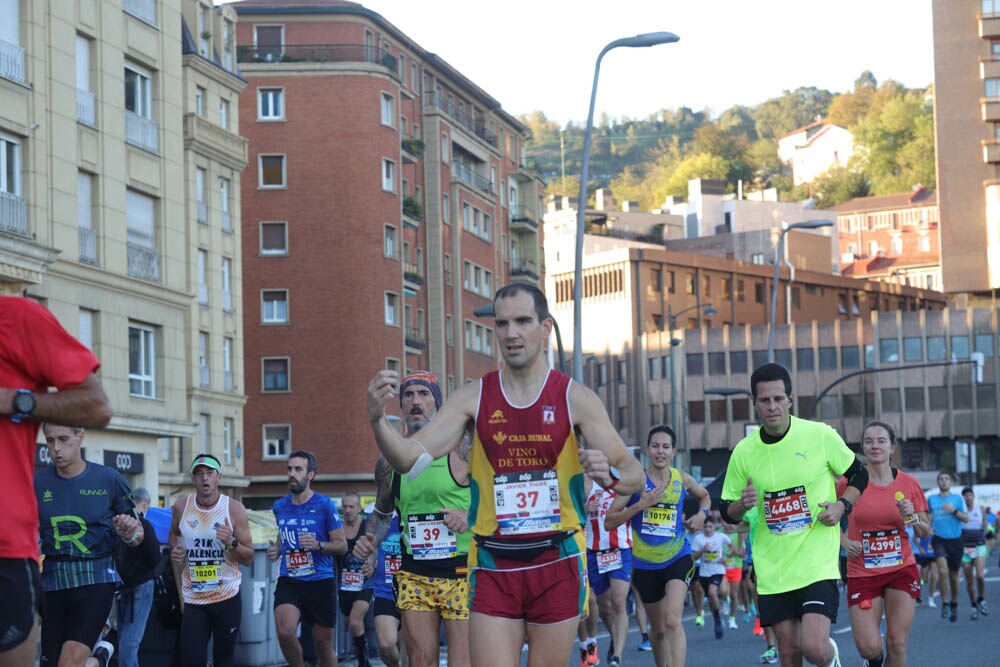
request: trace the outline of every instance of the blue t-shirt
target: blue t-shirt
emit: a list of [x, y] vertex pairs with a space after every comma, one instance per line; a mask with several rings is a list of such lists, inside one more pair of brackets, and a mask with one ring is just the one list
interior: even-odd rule
[[62, 590], [95, 584], [121, 583], [113, 562], [114, 540], [120, 539], [115, 532], [112, 521], [113, 517], [120, 514], [132, 514], [135, 508], [130, 487], [120, 473], [113, 469], [97, 463], [88, 462], [83, 472], [72, 478], [59, 477], [53, 464], [35, 472], [34, 484], [40, 519], [41, 552], [46, 558], [42, 573], [42, 580], [46, 591]]
[[401, 564], [400, 532], [398, 515], [394, 514], [388, 532], [378, 548], [376, 559], [376, 566], [374, 582], [374, 597], [390, 600], [394, 600], [393, 587], [393, 579]]
[[317, 551], [308, 551], [301, 548], [299, 541], [300, 535], [311, 534], [319, 541], [329, 541], [329, 532], [339, 529], [343, 525], [335, 505], [330, 498], [314, 492], [307, 502], [297, 505], [293, 502], [291, 494], [274, 502], [273, 511], [278, 524], [282, 556], [280, 562], [279, 575], [305, 581], [313, 581], [334, 578], [334, 556]]
[[[962, 511], [965, 507], [963, 497], [953, 492], [946, 496], [942, 496], [938, 493], [928, 497], [928, 504], [931, 514], [931, 524], [935, 536], [944, 539], [955, 539], [961, 537], [962, 527], [962, 521], [953, 513], [955, 510]], [[951, 503], [953, 511], [946, 511], [941, 507], [946, 503]]]

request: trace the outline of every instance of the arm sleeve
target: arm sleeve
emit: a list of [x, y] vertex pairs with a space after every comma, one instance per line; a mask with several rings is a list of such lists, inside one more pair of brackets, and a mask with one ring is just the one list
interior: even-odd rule
[[723, 520], [732, 525], [737, 525], [743, 521], [741, 520], [735, 520], [730, 517], [728, 513], [728, 508], [732, 501], [728, 500], [720, 500], [720, 512]]
[[867, 469], [856, 455], [851, 465], [843, 474], [846, 477], [848, 486], [853, 486], [863, 493], [868, 483], [868, 474]]

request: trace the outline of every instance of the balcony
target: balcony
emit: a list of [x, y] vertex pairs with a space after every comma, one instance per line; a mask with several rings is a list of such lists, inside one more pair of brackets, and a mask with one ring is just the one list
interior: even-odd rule
[[424, 284], [425, 280], [424, 275], [419, 266], [410, 262], [404, 263], [404, 286], [415, 291], [419, 289]]
[[79, 260], [85, 263], [95, 265], [97, 264], [97, 239], [95, 231], [92, 229], [80, 227], [79, 230]]
[[981, 102], [982, 120], [986, 122], [1000, 122], [1000, 98], [992, 97], [990, 98], [982, 98]]
[[489, 194], [493, 194], [490, 180], [478, 173], [469, 165], [457, 162], [453, 162], [451, 166], [452, 177], [473, 187]]
[[512, 281], [518, 280], [532, 282], [537, 284], [540, 278], [537, 262], [529, 260], [522, 261], [512, 261], [510, 267], [510, 277]]
[[424, 212], [421, 203], [415, 198], [411, 196], [405, 196], [402, 202], [403, 225], [412, 229], [419, 229], [419, 224], [424, 218]]
[[126, 109], [125, 114], [125, 139], [128, 144], [147, 150], [154, 153], [158, 152], [158, 126], [153, 120], [139, 115]]
[[411, 163], [416, 163], [420, 158], [425, 150], [425, 146], [424, 142], [418, 139], [404, 138], [401, 142], [401, 154], [404, 162]]
[[991, 164], [996, 164], [1000, 163], [1000, 140], [994, 139], [990, 140], [983, 140], [982, 142], [984, 163]]
[[981, 38], [989, 38], [1000, 37], [1000, 14], [992, 13], [994, 14], [984, 14], [979, 17], [979, 34]]
[[247, 161], [247, 139], [216, 125], [193, 113], [184, 115], [184, 145], [186, 149], [194, 149], [217, 159], [228, 167], [241, 172], [245, 168]]
[[423, 351], [426, 347], [427, 342], [425, 334], [415, 327], [406, 327], [405, 336], [405, 341], [406, 347], [419, 352]]
[[123, 10], [141, 20], [151, 25], [156, 26], [156, 7], [155, 0], [123, 0]]
[[77, 119], [79, 123], [92, 127], [96, 127], [96, 108], [94, 95], [90, 90], [77, 89]]
[[0, 192], [0, 231], [16, 234], [24, 236], [29, 236], [27, 229], [27, 213], [26, 200], [22, 197], [4, 192]]
[[538, 226], [537, 217], [535, 211], [531, 208], [525, 205], [519, 205], [512, 208], [510, 212], [510, 230], [523, 230], [537, 232]]
[[449, 103], [440, 91], [429, 91], [424, 94], [424, 108], [437, 108], [441, 110], [466, 130], [486, 143], [493, 147], [497, 147], [497, 135], [488, 131], [481, 120], [471, 115], [463, 109], [456, 106], [453, 102]]
[[203, 224], [207, 224], [207, 203], [203, 201], [197, 201], [197, 221]]
[[367, 63], [381, 65], [395, 74], [397, 70], [397, 59], [382, 48], [360, 44], [327, 44], [297, 45], [283, 44], [272, 46], [263, 46], [241, 45], [237, 46], [237, 62], [242, 63], [276, 64], [283, 63]]
[[18, 45], [12, 44], [0, 39], [0, 77], [22, 84], [26, 83], [25, 76], [25, 68], [24, 49]]
[[127, 241], [127, 271], [129, 276], [153, 282], [160, 283], [159, 260], [159, 254], [158, 249]]

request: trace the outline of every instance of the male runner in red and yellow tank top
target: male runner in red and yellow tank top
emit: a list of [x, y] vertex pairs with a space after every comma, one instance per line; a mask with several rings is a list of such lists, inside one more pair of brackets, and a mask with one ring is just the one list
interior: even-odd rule
[[[473, 497], [468, 520], [476, 537], [469, 552], [471, 595], [470, 637], [491, 637], [489, 642], [471, 642], [472, 665], [518, 666], [525, 636], [529, 646], [529, 667], [567, 663], [586, 596], [583, 523], [588, 485], [582, 473], [586, 472], [602, 486], [630, 494], [641, 489], [644, 476], [637, 460], [629, 454], [600, 401], [591, 390], [548, 368], [544, 350], [553, 325], [544, 294], [534, 285], [514, 283], [498, 290], [494, 303], [496, 332], [505, 367], [461, 388], [442, 405], [435, 420], [420, 431], [417, 438], [403, 438], [385, 418], [385, 404], [394, 397], [400, 379], [394, 371], [381, 371], [369, 385], [369, 416], [379, 448], [396, 470], [418, 474], [430, 462], [457, 447], [469, 421], [475, 421], [475, 438], [470, 458]], [[592, 449], [579, 449], [574, 432], [578, 427]]]

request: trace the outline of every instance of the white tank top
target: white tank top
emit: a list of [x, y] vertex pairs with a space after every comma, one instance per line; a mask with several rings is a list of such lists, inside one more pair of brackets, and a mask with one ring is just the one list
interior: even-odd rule
[[213, 507], [205, 509], [198, 506], [195, 494], [190, 494], [187, 499], [180, 521], [180, 529], [187, 554], [187, 565], [182, 572], [182, 592], [185, 603], [201, 605], [210, 604], [230, 599], [240, 591], [241, 575], [239, 565], [227, 551], [224, 545], [216, 539], [216, 527], [228, 521], [232, 525], [229, 509], [229, 497], [220, 494], [219, 499]]

